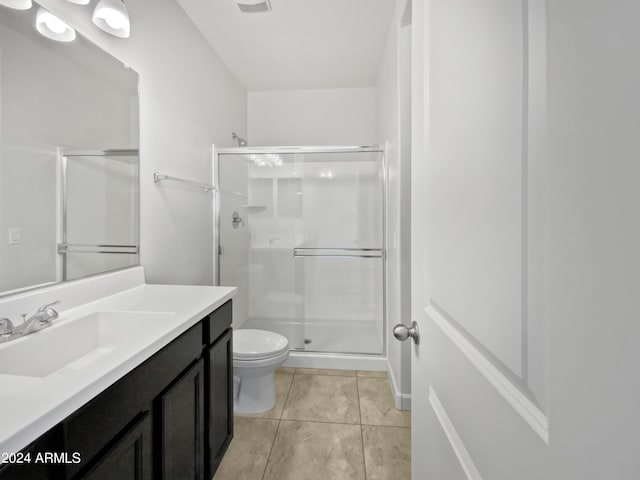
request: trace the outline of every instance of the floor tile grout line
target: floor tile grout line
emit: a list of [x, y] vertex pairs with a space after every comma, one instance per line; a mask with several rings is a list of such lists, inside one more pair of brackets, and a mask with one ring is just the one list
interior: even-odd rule
[[359, 422], [361, 426], [362, 424], [362, 414], [361, 401], [359, 387], [359, 381], [357, 376], [356, 378], [356, 385], [357, 399], [359, 415]]
[[378, 424], [370, 423], [349, 423], [332, 421], [314, 420], [305, 419], [289, 418], [285, 419], [273, 418], [249, 417], [239, 417], [254, 420], [266, 420], [275, 421], [312, 423], [319, 424], [339, 425], [350, 426], [358, 426], [360, 425], [369, 427], [396, 428], [407, 429], [411, 430], [411, 426], [401, 425]]
[[[369, 427], [374, 427], [397, 428], [410, 429], [410, 426], [393, 425], [371, 424], [366, 424], [337, 422], [317, 420], [297, 419], [284, 419], [284, 418], [280, 421], [289, 422], [301, 422], [305, 423], [326, 424], [332, 425], [355, 426], [359, 426], [361, 425]], [[273, 420], [278, 420], [276, 419], [270, 419]]]
[[282, 413], [280, 417], [266, 417], [252, 416], [249, 414], [239, 414], [234, 416], [245, 419], [266, 420], [276, 420], [295, 421], [299, 421], [315, 423], [323, 423], [343, 425], [361, 425], [377, 427], [404, 428], [410, 429], [411, 425], [388, 424], [376, 423], [358, 422], [352, 423], [346, 422], [312, 419], [288, 418], [286, 419], [282, 418]]
[[372, 427], [394, 428], [411, 429], [411, 426], [397, 425], [377, 424], [370, 424], [364, 423], [366, 424], [362, 424], [363, 426]]
[[261, 480], [264, 480], [269, 463], [270, 463], [271, 457], [276, 440], [280, 429], [280, 427], [282, 420], [278, 420], [278, 425], [272, 441], [268, 456], [267, 455], [267, 460], [264, 467], [262, 477], [261, 475]]
[[275, 434], [272, 441], [271, 446], [263, 472], [262, 477], [261, 475], [261, 480], [264, 480], [266, 473], [271, 457], [280, 428], [282, 421], [282, 419], [284, 412], [293, 383], [295, 376], [295, 371], [292, 375], [291, 381], [289, 384], [283, 405], [282, 410], [278, 419], [278, 423]]
[[323, 424], [342, 425], [346, 425], [357, 426], [361, 424], [359, 423], [350, 423], [334, 421], [327, 421], [314, 419], [314, 420], [305, 419], [291, 418], [283, 418], [280, 420], [285, 421], [294, 421], [299, 422], [316, 423]]
[[356, 375], [356, 386], [360, 423], [361, 444], [363, 467], [365, 480], [367, 480], [366, 456], [364, 445], [364, 434], [362, 422], [362, 412], [360, 398], [359, 383], [359, 379]]
[[292, 390], [296, 375], [295, 372], [292, 375], [291, 381], [289, 384], [283, 405], [282, 410], [280, 413], [279, 419], [282, 420], [284, 415], [284, 412], [286, 408], [290, 394], [291, 390]]
[[366, 454], [364, 444], [364, 435], [363, 426], [362, 424], [360, 425], [361, 441], [363, 460], [363, 464], [365, 479], [366, 480], [368, 475], [367, 473], [366, 458]]

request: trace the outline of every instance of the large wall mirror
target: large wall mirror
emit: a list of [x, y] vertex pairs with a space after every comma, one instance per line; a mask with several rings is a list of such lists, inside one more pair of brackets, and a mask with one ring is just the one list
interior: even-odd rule
[[22, 12], [0, 6], [0, 295], [139, 264], [139, 229], [138, 74], [78, 34], [72, 42], [57, 42], [40, 35], [33, 27], [38, 5]]

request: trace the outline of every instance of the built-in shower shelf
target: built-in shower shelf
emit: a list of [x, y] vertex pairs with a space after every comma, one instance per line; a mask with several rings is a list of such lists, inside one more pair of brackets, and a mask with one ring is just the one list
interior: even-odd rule
[[279, 304], [300, 304], [304, 303], [304, 297], [301, 295], [295, 293], [283, 291], [273, 291], [266, 294], [265, 299], [267, 302]]
[[268, 207], [265, 205], [258, 205], [246, 204], [244, 205], [240, 205], [241, 208], [246, 208], [252, 210], [264, 210]]

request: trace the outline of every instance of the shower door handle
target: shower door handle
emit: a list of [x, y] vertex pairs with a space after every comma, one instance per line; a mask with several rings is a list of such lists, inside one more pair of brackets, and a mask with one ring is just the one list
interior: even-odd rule
[[293, 257], [317, 257], [340, 258], [383, 258], [383, 250], [378, 248], [321, 248], [299, 247], [293, 248]]
[[232, 215], [232, 221], [231, 221], [233, 229], [238, 229], [239, 225], [244, 227], [244, 222], [242, 218], [236, 210]]
[[419, 344], [420, 335], [419, 334], [419, 330], [417, 322], [413, 321], [410, 328], [403, 324], [397, 324], [393, 329], [393, 333], [395, 338], [401, 341], [405, 341], [409, 338], [412, 338], [414, 343], [417, 345]]

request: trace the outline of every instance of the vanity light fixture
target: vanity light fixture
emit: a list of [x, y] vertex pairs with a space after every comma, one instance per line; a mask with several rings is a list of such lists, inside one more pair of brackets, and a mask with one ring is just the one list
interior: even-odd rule
[[32, 0], [0, 0], [0, 5], [10, 8], [20, 10], [29, 10], [32, 6]]
[[96, 6], [92, 18], [93, 22], [97, 27], [110, 34], [120, 38], [128, 38], [130, 35], [130, 21], [127, 9], [122, 0], [100, 0]]
[[72, 42], [76, 37], [76, 32], [64, 22], [47, 10], [41, 7], [39, 7], [36, 14], [36, 19], [35, 26], [38, 32], [49, 39], [62, 42]]

